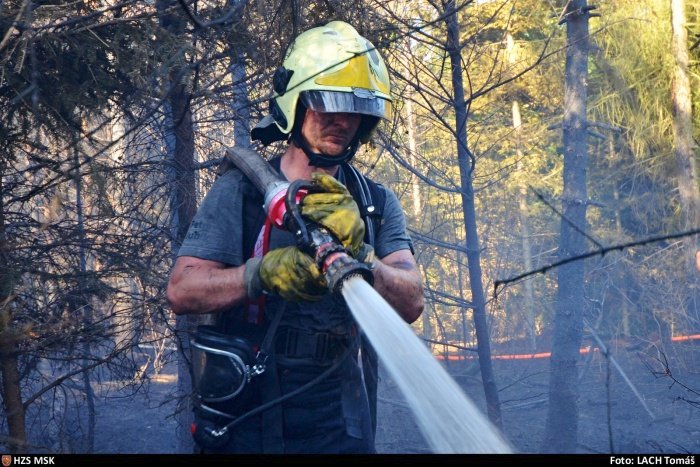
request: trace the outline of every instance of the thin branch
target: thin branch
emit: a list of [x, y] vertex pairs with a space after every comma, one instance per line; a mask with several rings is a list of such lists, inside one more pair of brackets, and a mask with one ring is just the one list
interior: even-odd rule
[[595, 244], [599, 248], [603, 250], [604, 246], [580, 228], [567, 218], [564, 214], [559, 211], [551, 204], [546, 200], [544, 196], [531, 186], [529, 187], [535, 194], [540, 201], [541, 201], [576, 231]]
[[231, 6], [228, 12], [219, 18], [206, 22], [202, 21], [191, 9], [185, 0], [178, 0], [180, 5], [190, 19], [198, 29], [206, 29], [211, 27], [228, 23], [234, 16], [241, 16], [238, 14], [241, 7], [245, 5], [245, 1], [240, 1]]
[[423, 341], [434, 344], [439, 345], [455, 348], [462, 350], [473, 352], [477, 352], [479, 350], [476, 348], [472, 347], [468, 347], [456, 344], [446, 343], [448, 342], [439, 341], [427, 338], [422, 338]]
[[379, 131], [378, 134], [383, 144], [383, 146], [400, 165], [424, 182], [440, 190], [451, 193], [461, 193], [460, 189], [437, 184], [428, 177], [422, 174], [406, 161], [396, 150], [387, 136], [383, 132]]
[[693, 229], [673, 234], [649, 237], [645, 239], [619, 244], [567, 258], [543, 267], [520, 274], [504, 280], [498, 280], [494, 282], [494, 297], [498, 294], [498, 287], [516, 282], [533, 275], [546, 272], [554, 268], [576, 261], [596, 256], [603, 256], [609, 252], [618, 250], [622, 251], [630, 247], [639, 246], [650, 244], [671, 239], [683, 238], [688, 236], [700, 234], [700, 228]]
[[443, 241], [427, 236], [416, 230], [409, 227], [409, 232], [413, 238], [428, 244], [431, 245], [467, 254], [467, 250], [465, 247], [452, 243]]
[[610, 354], [609, 350], [592, 326], [589, 325], [588, 321], [584, 318], [584, 325], [591, 334], [598, 344], [602, 353], [605, 357], [615, 368], [640, 402], [653, 421], [657, 419], [646, 403], [644, 399], [635, 386], [627, 376], [614, 357]]
[[37, 399], [50, 390], [62, 384], [63, 382], [72, 377], [101, 365], [113, 359], [118, 352], [113, 352], [112, 354], [97, 360], [87, 366], [79, 368], [60, 377], [51, 382], [50, 384], [44, 387], [23, 402], [23, 409], [25, 410]]
[[[662, 371], [655, 371], [648, 362], [644, 360], [642, 360], [644, 364], [655, 377], [666, 377], [670, 378], [672, 382], [669, 389], [675, 385], [679, 385], [688, 392], [696, 396], [700, 396], [700, 392], [691, 388], [677, 379], [675, 377], [672, 372], [665, 353], [661, 352], [661, 358], [657, 357], [651, 357], [655, 360], [660, 363], [662, 367]], [[700, 401], [690, 401], [684, 398], [680, 397], [680, 399], [695, 405], [700, 404]]]
[[439, 291], [431, 287], [427, 286], [425, 288], [427, 295], [434, 295], [441, 298], [445, 300], [450, 300], [450, 302], [442, 301], [434, 297], [430, 297], [432, 301], [441, 303], [445, 305], [452, 306], [457, 306], [465, 308], [473, 308], [473, 304], [470, 302], [454, 295]]
[[22, 6], [18, 9], [18, 13], [8, 28], [5, 35], [0, 43], [0, 52], [6, 46], [14, 30], [18, 28], [15, 27], [19, 24], [19, 20], [23, 13], [24, 13], [28, 3], [29, 3], [29, 0], [24, 0]]

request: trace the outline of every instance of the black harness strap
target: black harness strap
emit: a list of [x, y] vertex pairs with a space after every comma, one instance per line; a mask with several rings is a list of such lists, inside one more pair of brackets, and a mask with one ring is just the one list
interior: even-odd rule
[[366, 178], [354, 167], [348, 164], [343, 164], [341, 167], [340, 181], [345, 184], [358, 205], [361, 216], [365, 222], [366, 229], [365, 236], [365, 242], [373, 246], [380, 227], [386, 195], [384, 189], [378, 184]]

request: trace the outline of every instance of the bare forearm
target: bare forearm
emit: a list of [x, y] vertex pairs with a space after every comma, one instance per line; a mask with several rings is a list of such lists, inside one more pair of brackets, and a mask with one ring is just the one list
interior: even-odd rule
[[167, 288], [167, 297], [175, 314], [202, 314], [220, 311], [242, 303], [247, 297], [244, 285], [243, 274], [245, 266], [235, 267], [210, 267], [207, 263], [185, 261], [184, 264], [176, 264]]
[[375, 260], [374, 281], [374, 286], [377, 291], [395, 310], [406, 322], [411, 323], [415, 321], [423, 311], [424, 305], [423, 289], [421, 277], [415, 263], [399, 261], [388, 265], [380, 260]]

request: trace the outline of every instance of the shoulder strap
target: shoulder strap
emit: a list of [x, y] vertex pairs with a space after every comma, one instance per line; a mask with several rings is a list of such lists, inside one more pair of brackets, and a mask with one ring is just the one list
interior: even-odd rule
[[343, 164], [341, 167], [345, 183], [358, 205], [362, 217], [365, 222], [366, 227], [365, 242], [373, 246], [379, 229], [384, 206], [386, 199], [386, 194], [382, 186], [362, 175], [356, 168], [349, 164]]

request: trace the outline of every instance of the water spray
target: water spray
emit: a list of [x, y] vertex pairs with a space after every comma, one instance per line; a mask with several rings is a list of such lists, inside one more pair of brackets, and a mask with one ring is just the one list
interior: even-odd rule
[[372, 287], [373, 277], [370, 267], [352, 258], [324, 227], [305, 220], [300, 213], [299, 204], [304, 195], [317, 189], [312, 183], [301, 180], [290, 182], [284, 181], [259, 154], [251, 150], [236, 147], [227, 150], [227, 156], [252, 182], [264, 196], [264, 208], [269, 219], [276, 226], [294, 233], [300, 248], [315, 259], [326, 278], [330, 291], [343, 296], [354, 318], [369, 340], [409, 404], [424, 437], [434, 453], [508, 453], [512, 450], [496, 428], [492, 425], [430, 353], [410, 327]]

